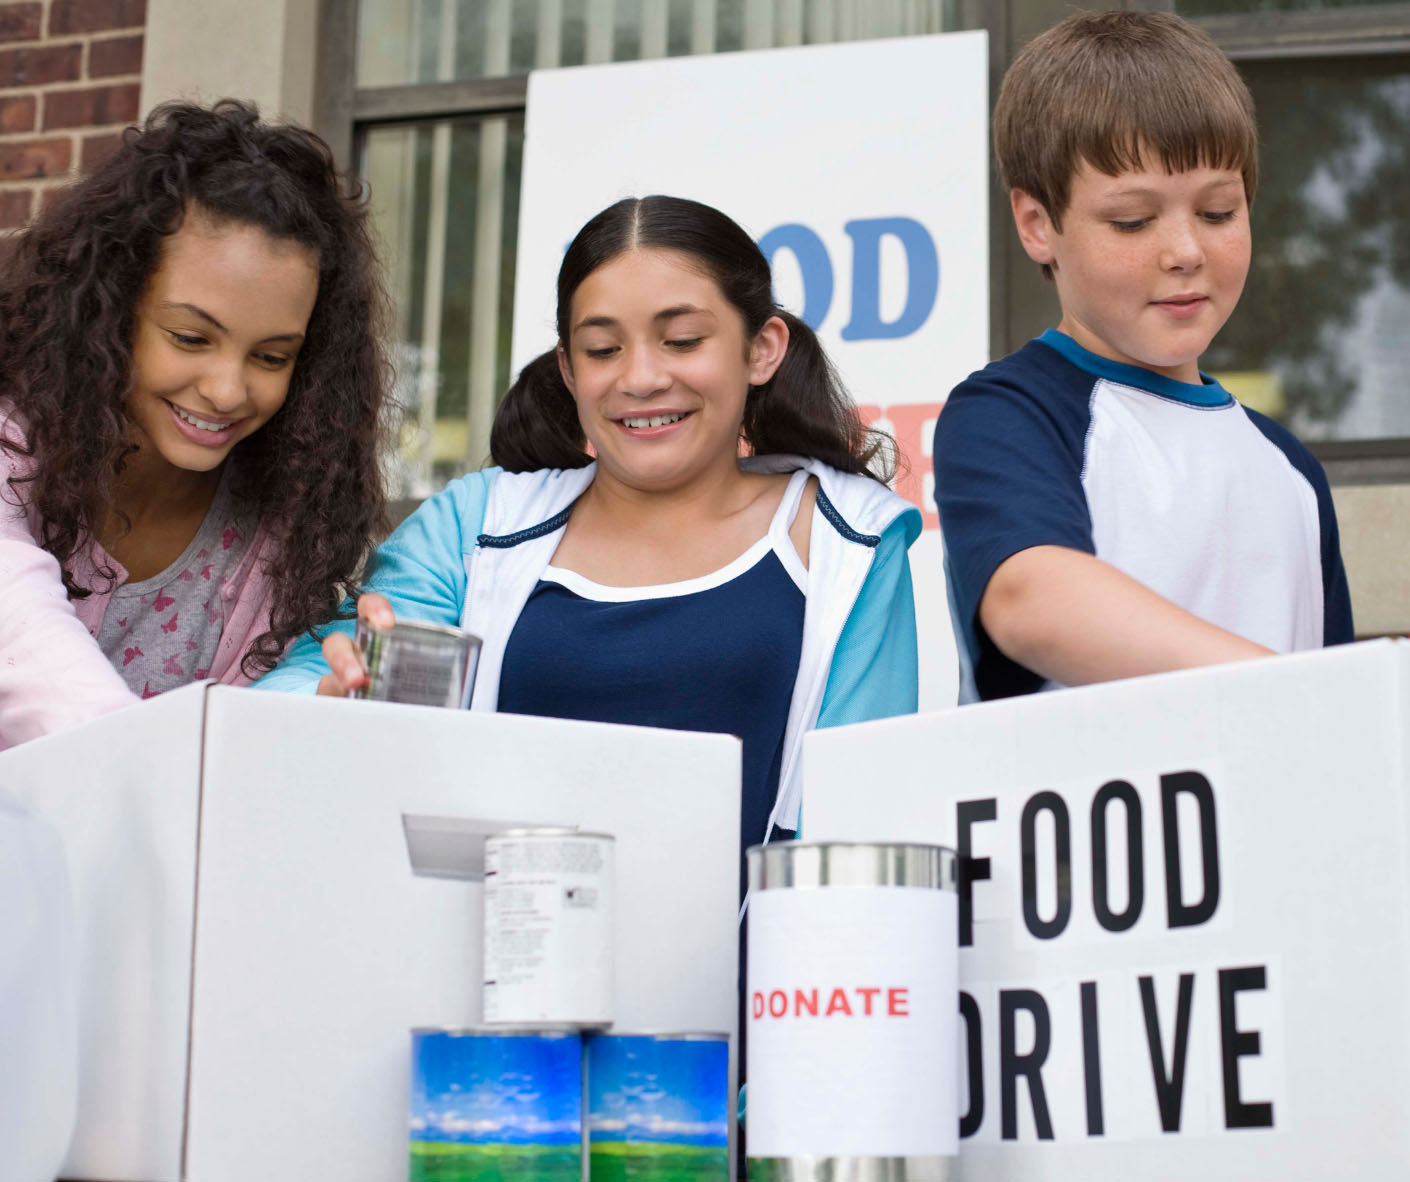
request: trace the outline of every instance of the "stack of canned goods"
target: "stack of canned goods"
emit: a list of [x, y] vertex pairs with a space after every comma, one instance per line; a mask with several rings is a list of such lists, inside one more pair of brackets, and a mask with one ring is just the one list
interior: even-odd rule
[[613, 839], [610, 835], [547, 828], [509, 830], [485, 840], [484, 1023], [480, 1029], [413, 1031], [410, 1168], [411, 1182], [469, 1182], [480, 1179], [605, 1180], [628, 1182], [726, 1182], [728, 1175], [729, 1035], [605, 1032], [613, 1022]]
[[591, 1033], [480, 1029], [413, 1031], [409, 1177], [412, 1182], [472, 1182], [518, 1178], [555, 1182], [728, 1182], [728, 1035]]

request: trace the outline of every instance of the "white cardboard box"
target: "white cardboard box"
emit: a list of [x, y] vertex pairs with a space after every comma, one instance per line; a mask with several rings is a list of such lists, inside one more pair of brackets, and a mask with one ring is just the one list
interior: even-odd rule
[[[957, 1178], [1027, 1182], [1126, 1182], [1131, 1178], [1242, 1182], [1346, 1178], [1389, 1182], [1410, 1177], [1410, 725], [1410, 643], [1380, 642], [1029, 697], [812, 734], [805, 750], [804, 832], [813, 840], [910, 840], [958, 846], [969, 855], [969, 908], [961, 891], [961, 1048], [978, 1029], [975, 1060], [962, 1063], [961, 1107], [972, 1123], [961, 1143]], [[971, 944], [964, 946], [965, 911], [972, 919]]]
[[79, 1124], [64, 1176], [106, 1182], [252, 1182], [258, 1179], [337, 1178], [341, 1182], [386, 1182], [405, 1174], [410, 1027], [477, 1025], [480, 1007], [480, 883], [413, 874], [404, 827], [404, 815], [570, 825], [616, 834], [618, 890], [616, 1008], [618, 1029], [734, 1030], [736, 1020], [739, 743], [728, 737], [194, 687], [0, 755], [0, 782], [54, 821], [66, 841], [78, 914], [82, 1021]]

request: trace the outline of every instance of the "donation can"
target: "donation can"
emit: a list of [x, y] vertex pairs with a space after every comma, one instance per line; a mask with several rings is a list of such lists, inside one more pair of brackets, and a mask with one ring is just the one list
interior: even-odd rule
[[474, 1182], [481, 1179], [532, 1178], [539, 1182], [578, 1182], [582, 1176], [582, 1042], [577, 1032], [464, 1029], [420, 1029], [412, 1031], [409, 1182]]
[[854, 1182], [944, 1182], [958, 1147], [958, 921], [957, 858], [949, 848], [914, 844], [783, 842], [749, 849], [746, 1147], [750, 1182], [817, 1182], [844, 1178]]
[[483, 1013], [485, 1023], [604, 1029], [612, 1024], [614, 985], [614, 837], [567, 828], [524, 828], [494, 834], [485, 840]]
[[724, 1033], [615, 1033], [590, 1036], [585, 1051], [589, 1149], [589, 1177], [594, 1182], [729, 1182], [729, 1035]]
[[481, 639], [459, 628], [414, 621], [397, 621], [391, 628], [380, 628], [358, 619], [354, 638], [368, 672], [368, 685], [349, 694], [358, 698], [464, 709], [469, 707], [481, 643]]

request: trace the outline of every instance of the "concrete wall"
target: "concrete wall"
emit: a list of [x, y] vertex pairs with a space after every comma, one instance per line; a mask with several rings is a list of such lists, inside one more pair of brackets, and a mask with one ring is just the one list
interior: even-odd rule
[[1339, 486], [1333, 489], [1341, 534], [1341, 545], [1351, 591], [1357, 635], [1410, 634], [1410, 485], [1400, 484]]
[[148, 0], [147, 49], [141, 76], [141, 109], [144, 114], [157, 104], [172, 97], [207, 101], [229, 96], [255, 100], [264, 114], [306, 124], [312, 123], [317, 51], [318, 0], [202, 0], [198, 6], [190, 0]]

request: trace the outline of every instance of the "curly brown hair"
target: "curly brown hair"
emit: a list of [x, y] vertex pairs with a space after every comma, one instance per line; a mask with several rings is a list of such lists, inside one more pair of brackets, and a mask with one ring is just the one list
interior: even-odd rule
[[280, 543], [268, 570], [274, 588], [270, 628], [251, 645], [241, 665], [249, 677], [271, 669], [290, 639], [333, 617], [374, 537], [384, 528], [385, 501], [379, 454], [392, 381], [386, 346], [387, 307], [361, 183], [337, 170], [330, 148], [310, 130], [262, 122], [253, 104], [227, 99], [208, 107], [176, 102], [156, 108], [141, 127], [128, 127], [121, 148], [94, 174], [64, 191], [15, 242], [0, 270], [0, 392], [26, 435], [25, 443], [4, 442], [7, 449], [33, 458], [32, 472], [9, 483], [41, 521], [41, 545], [59, 560], [70, 597], [84, 597], [94, 589], [75, 585], [69, 565], [114, 507], [114, 483], [133, 447], [126, 405], [132, 382], [132, 347], [138, 303], [160, 260], [163, 244], [193, 208], [216, 220], [246, 224], [310, 248], [318, 259], [318, 295], [282, 410], [238, 447], [234, 493], [243, 511], [255, 512]]

